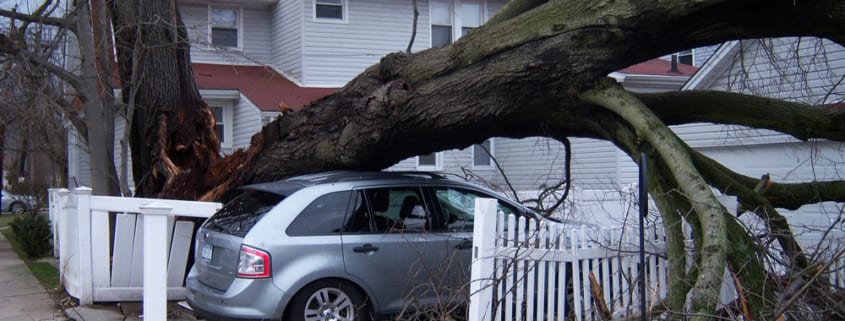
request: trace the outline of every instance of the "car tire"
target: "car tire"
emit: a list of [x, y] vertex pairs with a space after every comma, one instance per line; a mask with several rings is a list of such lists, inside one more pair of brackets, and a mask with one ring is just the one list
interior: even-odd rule
[[9, 208], [11, 213], [16, 214], [21, 214], [25, 212], [27, 208], [26, 208], [25, 204], [24, 204], [20, 202], [15, 202], [11, 204]]
[[307, 286], [298, 292], [291, 302], [285, 320], [302, 321], [339, 321], [343, 320], [354, 321], [372, 321], [371, 311], [364, 296], [356, 287], [347, 282], [340, 280], [321, 280]]

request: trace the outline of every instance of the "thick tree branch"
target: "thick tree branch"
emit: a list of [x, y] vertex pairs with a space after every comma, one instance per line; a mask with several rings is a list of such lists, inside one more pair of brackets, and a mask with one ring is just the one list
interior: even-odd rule
[[[761, 199], [765, 199], [773, 207], [794, 210], [799, 209], [802, 205], [814, 204], [822, 202], [845, 202], [845, 181], [817, 181], [804, 183], [771, 183]], [[689, 152], [699, 168], [713, 168], [714, 177], [714, 182], [719, 182], [718, 188], [724, 193], [730, 195], [742, 196], [742, 193], [750, 193], [759, 180], [755, 178], [740, 174], [690, 148]], [[759, 203], [745, 204], [751, 208], [763, 205]]]
[[727, 242], [725, 233], [724, 210], [716, 198], [707, 188], [707, 184], [695, 168], [690, 158], [682, 152], [684, 148], [680, 141], [642, 102], [611, 80], [606, 79], [603, 83], [598, 84], [595, 89], [586, 92], [580, 96], [586, 101], [606, 108], [617, 114], [631, 124], [639, 136], [655, 149], [656, 153], [665, 164], [673, 179], [677, 181], [679, 188], [689, 200], [702, 226], [702, 235], [701, 260], [702, 268], [693, 290], [693, 310], [703, 315], [710, 315], [714, 312], [715, 304], [718, 300], [719, 291], [725, 265]]
[[702, 122], [737, 125], [768, 129], [788, 134], [800, 140], [819, 138], [841, 141], [845, 141], [845, 109], [815, 106], [769, 98], [735, 93], [715, 91], [679, 91], [654, 94], [638, 94], [637, 97], [641, 100], [668, 125], [673, 125]]
[[715, 161], [692, 149], [687, 147], [687, 151], [701, 174], [706, 177], [709, 183], [724, 193], [730, 195], [737, 195], [739, 200], [745, 208], [757, 208], [754, 213], [764, 220], [782, 248], [788, 259], [793, 260], [797, 268], [803, 269], [809, 266], [809, 262], [802, 248], [795, 238], [787, 219], [783, 216], [761, 195], [753, 190], [755, 183], [748, 185], [739, 182], [735, 179], [743, 177]]

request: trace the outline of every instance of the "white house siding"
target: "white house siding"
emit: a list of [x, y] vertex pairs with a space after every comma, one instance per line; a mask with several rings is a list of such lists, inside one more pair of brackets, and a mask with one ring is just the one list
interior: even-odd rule
[[[406, 50], [410, 40], [413, 18], [413, 11], [409, 1], [377, 0], [348, 0], [348, 16], [346, 22], [336, 22], [314, 21], [313, 0], [305, 0], [303, 12], [304, 21], [304, 69], [302, 81], [305, 86], [342, 86], [366, 68], [376, 63], [388, 53]], [[419, 14], [413, 51], [419, 51], [429, 47], [429, 13], [427, 0], [418, 1]]]
[[[555, 140], [542, 137], [530, 137], [521, 139], [495, 138], [495, 155], [499, 163], [505, 170], [509, 180], [515, 189], [522, 191], [538, 190], [545, 186], [555, 185], [562, 179], [564, 174], [565, 155], [563, 144]], [[494, 182], [504, 185], [504, 178], [495, 171], [496, 176]]]
[[272, 11], [273, 20], [272, 27], [273, 32], [271, 60], [278, 70], [297, 81], [301, 81], [302, 77], [303, 49], [304, 17], [305, 5], [302, 0], [282, 0], [276, 4]]
[[619, 185], [618, 176], [618, 168], [619, 168], [617, 156], [618, 150], [612, 143], [602, 140], [583, 138], [570, 138], [572, 149], [572, 161], [571, 166], [574, 186], [584, 189], [609, 189], [613, 190], [617, 189]]
[[219, 63], [224, 64], [270, 64], [272, 60], [274, 47], [272, 45], [274, 37], [272, 28], [274, 16], [270, 6], [232, 6], [240, 9], [242, 13], [241, 33], [243, 49], [227, 49], [217, 48], [209, 45], [208, 35], [209, 19], [209, 12], [208, 5], [202, 4], [181, 4], [180, 9], [191, 43], [191, 53], [192, 61], [197, 62]]
[[[838, 142], [820, 141], [811, 143], [794, 143], [770, 144], [751, 146], [725, 146], [700, 149], [703, 153], [742, 174], [752, 177], [759, 177], [765, 174], [769, 174], [774, 182], [793, 183], [827, 179], [841, 179], [845, 172], [843, 167], [843, 145]], [[842, 204], [824, 203], [804, 206], [796, 211], [780, 209], [780, 212], [789, 220], [795, 233], [800, 235], [815, 234], [830, 226], [833, 221], [841, 215]], [[753, 215], [745, 214], [742, 219], [747, 222], [754, 222]]]
[[[813, 38], [787, 38], [783, 39], [741, 41], [726, 57], [724, 69], [716, 69], [717, 75], [710, 75], [711, 81], [703, 82], [697, 87], [688, 89], [703, 89], [738, 92], [814, 104], [834, 103], [845, 99], [845, 83], [839, 83], [845, 74], [845, 48], [825, 40], [820, 40]], [[797, 141], [787, 135], [771, 131], [751, 129], [738, 126], [731, 126], [708, 124], [691, 124], [672, 128], [688, 143], [694, 147], [712, 147], [724, 145], [743, 145], [790, 142]]]
[[696, 48], [694, 50], [694, 66], [702, 66], [706, 62], [708, 58], [712, 56], [715, 51], [719, 48], [719, 45], [714, 45], [710, 46]]
[[[560, 181], [563, 176], [565, 159], [563, 145], [555, 140], [541, 137], [535, 137], [519, 139], [500, 138], [496, 137], [494, 141], [494, 155], [499, 164], [503, 168], [512, 187], [519, 191], [531, 191], [538, 190], [543, 184], [552, 185]], [[472, 147], [463, 149], [443, 151], [441, 172], [454, 174], [463, 177], [466, 170], [481, 178], [481, 183], [504, 193], [511, 193], [504, 178], [495, 166], [487, 167], [473, 167]], [[411, 157], [392, 166], [387, 170], [398, 171], [408, 171], [417, 170], [416, 163], [416, 157]]]
[[[314, 21], [313, 1], [305, 0], [302, 13], [304, 28], [303, 71], [301, 81], [305, 86], [342, 86], [366, 68], [376, 63], [388, 53], [406, 50], [410, 40], [412, 29], [413, 11], [409, 1], [381, 0], [349, 0], [348, 5], [348, 18], [346, 22], [336, 22]], [[419, 0], [418, 8], [417, 32], [412, 50], [416, 52], [430, 47], [430, 38], [429, 1]], [[488, 18], [503, 6], [506, 1], [487, 1], [486, 5]]]
[[241, 93], [240, 99], [233, 103], [233, 149], [224, 152], [229, 153], [237, 149], [249, 146], [251, 137], [262, 128], [261, 114], [260, 110]]
[[[812, 38], [786, 38], [760, 41], [756, 40], [728, 43], [716, 53], [715, 58], [723, 57], [719, 64], [707, 74], [697, 75], [686, 89], [733, 91], [797, 101], [812, 104], [834, 103], [842, 100], [845, 93], [844, 84], [838, 84], [845, 75], [845, 49], [833, 43]], [[844, 154], [841, 143], [825, 141], [800, 142], [786, 135], [766, 130], [758, 130], [737, 126], [729, 126], [710, 124], [693, 124], [672, 127], [687, 143], [739, 173], [753, 177], [769, 173], [775, 182], [797, 182], [819, 180], [842, 179]], [[795, 232], [802, 235], [818, 233], [818, 229], [828, 227], [841, 212], [842, 204], [824, 203], [804, 206], [797, 211], [781, 211], [789, 220]], [[743, 215], [743, 221], [753, 223], [754, 215]]]

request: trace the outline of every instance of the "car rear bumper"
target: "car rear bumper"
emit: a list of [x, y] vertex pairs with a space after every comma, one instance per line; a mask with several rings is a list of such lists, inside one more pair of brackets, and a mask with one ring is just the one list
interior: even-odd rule
[[186, 280], [186, 297], [188, 302], [193, 309], [195, 315], [211, 320], [264, 320], [281, 318], [283, 311], [282, 303], [286, 293], [277, 287], [270, 278], [264, 279], [246, 279], [236, 278], [225, 292], [207, 286], [199, 281], [193, 267]]

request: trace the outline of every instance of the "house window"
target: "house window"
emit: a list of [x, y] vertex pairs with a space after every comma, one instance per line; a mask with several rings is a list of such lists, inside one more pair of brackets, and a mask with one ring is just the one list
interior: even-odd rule
[[481, 3], [477, 0], [463, 0], [461, 3], [461, 17], [462, 15], [461, 24], [462, 36], [467, 34], [481, 25], [482, 19]]
[[431, 3], [431, 47], [442, 47], [452, 42], [452, 36], [453, 32], [452, 27], [452, 12], [451, 1], [441, 1], [433, 0]]
[[495, 148], [494, 141], [491, 137], [491, 139], [486, 140], [481, 144], [473, 145], [472, 149], [473, 163], [473, 167], [491, 167], [494, 165], [493, 158], [495, 155]]
[[315, 0], [315, 6], [314, 10], [316, 19], [337, 20], [342, 21], [346, 21], [346, 16], [347, 0]]
[[430, 5], [431, 33], [431, 47], [441, 47], [446, 45], [477, 28], [483, 23], [484, 17], [483, 11], [484, 5], [484, 0], [432, 0]]
[[688, 50], [681, 51], [677, 53], [679, 63], [689, 65], [694, 65], [694, 49], [690, 49]]
[[210, 15], [211, 19], [210, 28], [210, 42], [216, 46], [236, 48], [240, 48], [240, 26], [241, 22], [240, 15], [240, 10], [237, 8], [222, 8], [210, 7]]
[[417, 169], [422, 170], [438, 170], [442, 169], [442, 153], [434, 153], [423, 155], [417, 156]]
[[232, 124], [232, 104], [228, 102], [210, 102], [209, 104], [215, 119], [215, 126], [214, 128], [217, 135], [221, 142], [221, 147], [226, 148], [232, 148], [233, 133]]

